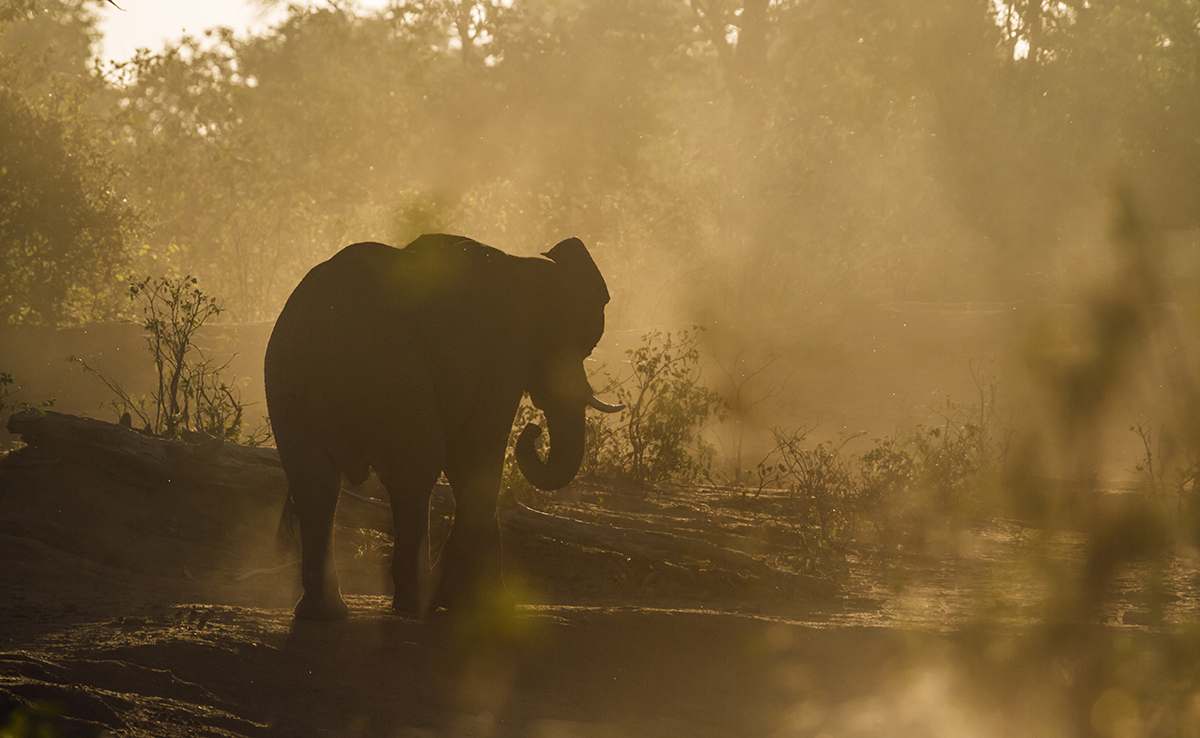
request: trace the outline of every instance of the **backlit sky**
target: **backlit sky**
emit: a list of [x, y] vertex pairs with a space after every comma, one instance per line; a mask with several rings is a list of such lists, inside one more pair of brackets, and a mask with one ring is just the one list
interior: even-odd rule
[[[260, 7], [247, 0], [115, 0], [122, 10], [106, 4], [102, 7], [100, 28], [104, 35], [99, 52], [102, 59], [123, 61], [131, 57], [137, 48], [145, 47], [155, 51], [163, 47], [165, 41], [179, 39], [184, 33], [199, 36], [207, 29], [219, 26], [230, 26], [240, 33], [267, 27], [286, 12], [281, 8], [264, 14]], [[385, 4], [385, 0], [362, 0], [357, 4], [367, 7], [378, 7]]]

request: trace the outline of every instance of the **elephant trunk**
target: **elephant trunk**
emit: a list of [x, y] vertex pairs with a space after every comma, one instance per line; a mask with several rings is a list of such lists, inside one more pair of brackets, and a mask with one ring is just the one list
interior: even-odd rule
[[542, 428], [534, 423], [527, 424], [519, 436], [515, 449], [515, 456], [519, 469], [529, 482], [539, 489], [549, 491], [563, 488], [573, 480], [579, 469], [583, 459], [585, 430], [584, 405], [580, 403], [576, 409], [547, 411], [547, 423], [550, 435], [550, 450], [544, 463], [537, 454], [535, 442], [542, 432]]

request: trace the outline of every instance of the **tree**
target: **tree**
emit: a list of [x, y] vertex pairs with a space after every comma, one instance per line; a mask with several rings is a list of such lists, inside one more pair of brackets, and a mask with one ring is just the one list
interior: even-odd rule
[[0, 321], [56, 324], [93, 318], [112, 313], [115, 289], [128, 258], [127, 239], [136, 223], [136, 213], [111, 190], [112, 168], [73, 119], [57, 116], [53, 110], [39, 109], [10, 89], [0, 89]]
[[137, 214], [113, 189], [118, 172], [90, 114], [84, 110], [97, 85], [86, 66], [95, 32], [95, 16], [84, 1], [52, 3], [35, 17], [25, 20], [23, 12], [11, 12], [0, 27], [0, 323], [35, 323], [54, 324], [94, 319], [112, 314], [120, 306], [120, 285], [129, 256], [129, 242], [138, 222]]
[[[1095, 196], [1097, 176], [1117, 160], [1140, 182], [1163, 223], [1187, 224], [1200, 209], [1200, 104], [1195, 3], [1148, 0], [1101, 4], [848, 0], [842, 3], [747, 0], [407, 0], [370, 13], [349, 4], [292, 7], [276, 27], [245, 39], [220, 30], [139, 57], [96, 84], [89, 110], [102, 109], [113, 149], [113, 186], [147, 215], [146, 249], [177, 273], [197, 273], [243, 319], [270, 318], [305, 271], [348, 241], [368, 238], [402, 242], [425, 231], [460, 231], [505, 246], [551, 243], [566, 233], [594, 244], [615, 292], [613, 322], [686, 319], [736, 333], [839, 314], [848, 304], [906, 300], [1001, 298], [1045, 294], [1090, 263], [1066, 219]], [[64, 0], [62, 7], [91, 8], [84, 0]]]

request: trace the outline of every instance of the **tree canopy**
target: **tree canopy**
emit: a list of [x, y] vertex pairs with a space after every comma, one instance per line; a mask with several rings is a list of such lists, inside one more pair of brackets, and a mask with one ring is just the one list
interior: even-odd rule
[[[920, 0], [398, 0], [379, 12], [342, 2], [293, 6], [275, 28], [245, 38], [220, 28], [113, 67], [85, 67], [96, 26], [83, 0], [44, 0], [65, 25], [15, 12], [1, 19], [5, 82], [0, 109], [0, 157], [0, 258], [6, 259], [0, 320], [57, 322], [89, 317], [71, 295], [94, 293], [142, 258], [197, 275], [242, 319], [271, 319], [304, 271], [352, 240], [405, 241], [422, 232], [449, 229], [528, 254], [572, 234], [589, 242], [613, 289], [616, 323], [719, 317], [727, 325], [755, 322], [776, 326], [854, 302], [1047, 296], [1095, 261], [1093, 233], [1079, 224], [1118, 181], [1131, 182], [1151, 219], [1165, 228], [1196, 228], [1200, 206], [1200, 2], [1193, 0], [964, 1]], [[17, 37], [66, 48], [56, 71]], [[47, 105], [53, 86], [70, 90], [74, 105]], [[41, 64], [38, 85], [16, 82]]]
[[131, 242], [137, 223], [137, 214], [119, 193], [119, 164], [104, 135], [105, 121], [88, 111], [89, 101], [104, 88], [89, 67], [95, 20], [88, 6], [79, 0], [70, 0], [39, 10], [31, 3], [10, 5], [0, 17], [0, 323], [55, 323], [86, 320], [111, 313], [123, 288]]

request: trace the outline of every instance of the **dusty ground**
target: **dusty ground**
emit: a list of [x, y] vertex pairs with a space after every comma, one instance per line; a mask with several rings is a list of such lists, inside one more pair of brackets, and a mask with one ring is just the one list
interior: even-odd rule
[[[345, 518], [339, 530], [338, 560], [352, 613], [348, 621], [331, 624], [295, 622], [298, 570], [273, 547], [281, 493], [145, 487], [72, 462], [16, 453], [0, 467], [0, 725], [35, 702], [55, 706], [54, 730], [63, 735], [230, 736], [800, 736], [1011, 735], [1037, 725], [1037, 734], [1068, 736], [1093, 706], [1091, 685], [1081, 708], [1072, 669], [1086, 668], [1077, 650], [1013, 660], [1011, 652], [1026, 643], [1045, 587], [1016, 574], [1029, 533], [1010, 523], [978, 532], [953, 552], [855, 562], [836, 596], [820, 598], [776, 591], [702, 562], [671, 566], [547, 539], [506, 539], [508, 580], [524, 604], [512, 621], [496, 624], [420, 622], [391, 615], [386, 580], [386, 541]], [[554, 512], [589, 521], [672, 530], [769, 558], [787, 552], [787, 535], [765, 535], [771, 519], [755, 510], [755, 499], [717, 490], [640, 491], [580, 485], [544, 501]], [[1196, 572], [1180, 570], [1171, 612], [1145, 613], [1133, 584], [1113, 599], [1103, 627], [1085, 629], [1091, 642], [1134, 637], [1138, 648], [1152, 653], [1158, 636], [1141, 621], [1186, 618], [1196, 602], [1186, 583]], [[1008, 602], [1008, 608], [982, 629], [973, 624], [989, 602]], [[1070, 540], [1058, 544], [1064, 560], [1072, 556]]]

